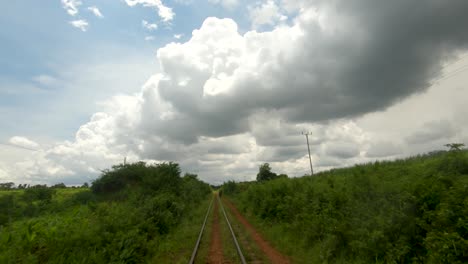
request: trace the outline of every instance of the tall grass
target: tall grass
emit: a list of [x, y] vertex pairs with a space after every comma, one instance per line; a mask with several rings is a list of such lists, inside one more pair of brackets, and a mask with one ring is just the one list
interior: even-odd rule
[[[186, 221], [194, 216], [211, 192], [209, 185], [198, 180], [194, 174], [181, 177], [178, 165], [174, 163], [151, 165], [142, 163], [115, 166], [104, 172], [92, 185], [90, 189], [56, 189], [44, 187], [27, 189], [23, 191], [0, 196], [0, 206], [9, 210], [1, 210], [0, 218], [0, 263], [136, 263], [155, 262], [154, 258], [162, 253], [170, 255], [171, 250], [179, 251], [186, 242], [190, 249], [195, 241], [171, 241], [175, 238], [184, 238], [176, 231], [181, 226], [187, 230]], [[170, 259], [166, 259], [163, 263], [173, 263]], [[197, 235], [198, 227], [193, 233]]]
[[468, 163], [467, 152], [458, 151], [419, 156], [391, 162], [378, 162], [324, 172], [313, 176], [290, 179], [280, 179], [259, 183], [237, 184], [229, 183], [224, 190], [267, 236], [286, 253], [293, 256], [298, 263], [468, 263]]

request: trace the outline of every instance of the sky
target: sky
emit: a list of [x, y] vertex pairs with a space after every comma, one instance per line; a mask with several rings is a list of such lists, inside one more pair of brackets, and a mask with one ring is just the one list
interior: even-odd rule
[[263, 0], [255, 1], [233, 0], [63, 0], [43, 1], [3, 1], [0, 11], [0, 182], [79, 185], [93, 180], [104, 170], [123, 161], [178, 162], [183, 172], [197, 173], [201, 179], [215, 185], [230, 180], [254, 180], [260, 164], [270, 163], [273, 171], [295, 177], [310, 174], [306, 140], [302, 133], [308, 131], [314, 172], [381, 160], [391, 160], [444, 149], [444, 144], [457, 142], [468, 144], [468, 86], [468, 4], [467, 0], [385, 1], [363, 0]]

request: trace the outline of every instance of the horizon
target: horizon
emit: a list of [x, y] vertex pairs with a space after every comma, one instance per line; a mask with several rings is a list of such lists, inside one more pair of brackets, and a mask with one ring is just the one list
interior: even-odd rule
[[79, 185], [99, 177], [100, 171], [125, 160], [130, 163], [142, 160], [156, 162], [173, 161], [180, 164], [182, 171], [197, 174], [202, 181], [217, 185], [229, 181], [254, 180], [259, 164], [270, 163], [274, 171], [294, 177], [310, 173], [306, 141], [301, 133], [308, 130], [314, 173], [379, 160], [393, 160], [441, 149], [448, 143], [468, 143], [467, 105], [468, 91], [468, 20], [463, 11], [468, 9], [468, 2], [460, 0], [441, 3], [391, 2], [379, 3], [369, 0], [352, 3], [342, 0], [331, 3], [326, 1], [264, 0], [253, 2], [242, 0], [212, 0], [196, 2], [189, 0], [140, 0], [104, 1], [55, 0], [44, 3], [22, 0], [3, 3], [0, 53], [4, 62], [0, 67], [0, 182]]

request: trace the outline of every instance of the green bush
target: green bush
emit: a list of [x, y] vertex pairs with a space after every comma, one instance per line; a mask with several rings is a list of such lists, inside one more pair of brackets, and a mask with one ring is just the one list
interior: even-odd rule
[[28, 188], [24, 190], [23, 197], [24, 200], [28, 202], [39, 201], [43, 202], [44, 203], [50, 203], [52, 199], [53, 195], [57, 192], [55, 190], [44, 185], [37, 185]]
[[332, 263], [336, 262], [359, 263], [468, 263], [468, 160], [466, 151], [454, 152], [439, 152], [391, 162], [378, 162], [319, 173], [313, 176], [290, 179], [285, 178], [260, 183], [240, 184], [229, 182], [222, 187], [238, 204], [247, 215], [251, 215], [270, 230], [278, 230], [277, 239], [288, 241], [295, 241], [295, 247], [288, 248], [292, 252], [302, 250], [308, 257], [307, 261], [314, 263]]
[[88, 190], [86, 190], [77, 193], [73, 195], [71, 199], [73, 204], [88, 204], [93, 203], [97, 201], [95, 194]]
[[26, 189], [16, 197], [12, 195], [0, 195], [0, 208], [8, 210], [0, 210], [0, 263], [149, 263], [153, 256], [166, 249], [158, 247], [161, 241], [168, 240], [177, 227], [207, 196], [211, 191], [210, 186], [190, 174], [180, 178], [179, 164], [169, 163], [150, 165], [140, 162], [135, 164], [117, 165], [106, 171], [91, 185], [91, 190], [74, 189], [55, 190], [41, 185]]

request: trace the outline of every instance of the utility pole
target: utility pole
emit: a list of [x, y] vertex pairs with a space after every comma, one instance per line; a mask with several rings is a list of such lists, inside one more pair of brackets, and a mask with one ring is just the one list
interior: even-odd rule
[[308, 136], [313, 134], [311, 133], [313, 132], [302, 132], [302, 134], [306, 136], [307, 145], [309, 157], [310, 165], [311, 175], [313, 175], [313, 169], [311, 157], [309, 143]]

